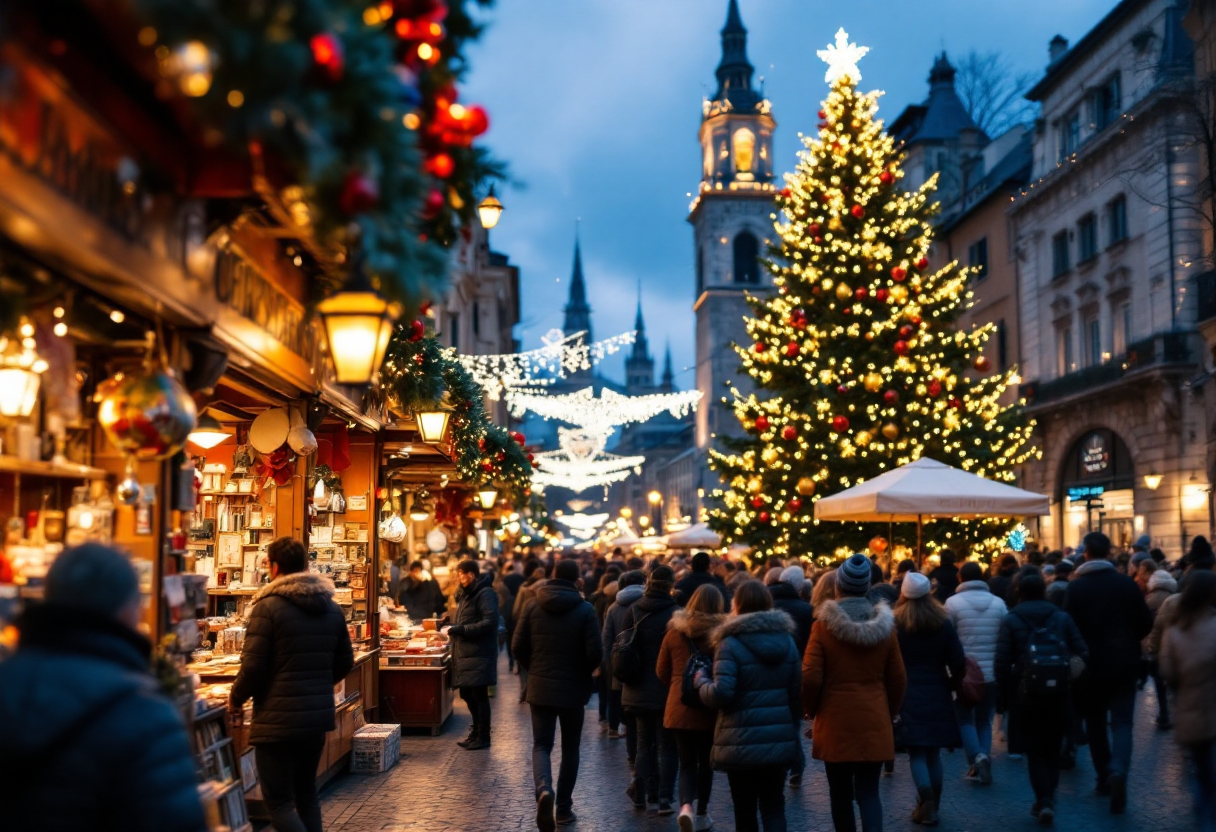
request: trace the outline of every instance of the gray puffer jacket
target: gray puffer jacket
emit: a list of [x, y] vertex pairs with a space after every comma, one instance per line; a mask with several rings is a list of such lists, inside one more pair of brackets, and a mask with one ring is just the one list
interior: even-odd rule
[[248, 741], [252, 744], [284, 741], [330, 731], [335, 727], [334, 685], [349, 673], [353, 665], [353, 651], [344, 615], [333, 599], [334, 584], [320, 574], [293, 573], [275, 579], [256, 594], [242, 650], [241, 669], [232, 686], [231, 701], [237, 707], [252, 697], [255, 711]]
[[800, 661], [794, 641], [795, 624], [784, 611], [769, 610], [730, 617], [711, 636], [715, 651], [712, 681], [703, 681], [699, 690], [704, 704], [719, 710], [711, 760], [715, 770], [734, 770], [793, 765], [802, 755], [799, 731], [802, 718]]
[[982, 670], [985, 682], [995, 682], [993, 663], [1001, 625], [1008, 611], [1004, 600], [992, 594], [987, 583], [982, 580], [962, 582], [944, 604], [963, 647], [966, 657], [974, 660]]
[[625, 619], [633, 605], [642, 598], [645, 590], [644, 585], [636, 584], [618, 590], [615, 601], [606, 612], [601, 633], [603, 660], [602, 673], [607, 675], [610, 680], [612, 690], [623, 690], [623, 686], [611, 673], [610, 661], [613, 644], [617, 636], [625, 627]]

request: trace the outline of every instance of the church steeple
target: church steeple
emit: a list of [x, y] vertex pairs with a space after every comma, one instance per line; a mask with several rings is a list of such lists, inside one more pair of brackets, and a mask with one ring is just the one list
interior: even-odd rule
[[640, 285], [635, 324], [636, 335], [631, 354], [626, 360], [626, 388], [628, 392], [633, 393], [648, 391], [654, 388], [654, 361], [649, 352], [641, 303]]
[[721, 33], [722, 57], [716, 71], [718, 88], [713, 98], [718, 101], [728, 101], [734, 110], [747, 110], [753, 108], [760, 100], [760, 95], [751, 87], [754, 68], [747, 58], [747, 31], [741, 20], [737, 0], [729, 0], [727, 19]]
[[581, 258], [580, 240], [576, 231], [572, 276], [568, 302], [563, 310], [565, 314], [563, 328], [565, 335], [569, 336], [579, 332], [586, 332], [585, 341], [591, 343], [591, 308], [587, 302], [586, 289]]
[[666, 345], [663, 371], [660, 386], [660, 392], [668, 393], [675, 392], [674, 377], [670, 340]]

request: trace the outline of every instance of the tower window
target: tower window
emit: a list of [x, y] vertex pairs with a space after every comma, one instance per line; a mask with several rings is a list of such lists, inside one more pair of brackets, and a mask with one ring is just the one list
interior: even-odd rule
[[742, 173], [750, 173], [753, 168], [756, 141], [754, 132], [746, 128], [741, 128], [734, 132], [733, 141], [736, 171]]
[[759, 246], [757, 238], [751, 232], [743, 231], [735, 237], [733, 245], [733, 265], [734, 279], [735, 283], [755, 284], [759, 283]]
[[702, 249], [698, 246], [695, 255], [696, 296], [700, 297], [704, 290], [704, 266]]

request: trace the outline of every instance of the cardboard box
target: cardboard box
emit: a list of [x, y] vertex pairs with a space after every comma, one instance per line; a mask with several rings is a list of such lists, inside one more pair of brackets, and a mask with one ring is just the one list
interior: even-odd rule
[[369, 724], [355, 731], [352, 742], [351, 773], [377, 774], [386, 771], [393, 767], [400, 759], [401, 729], [400, 724]]

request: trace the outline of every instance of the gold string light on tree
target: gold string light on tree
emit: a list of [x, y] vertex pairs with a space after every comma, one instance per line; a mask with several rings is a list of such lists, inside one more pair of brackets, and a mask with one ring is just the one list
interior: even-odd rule
[[[765, 265], [778, 292], [749, 299], [753, 314], [746, 320], [750, 343], [735, 345], [743, 367], [758, 386], [754, 395], [731, 390], [734, 410], [745, 436], [720, 440], [724, 450], [711, 450], [711, 465], [725, 483], [713, 496], [710, 524], [726, 541], [746, 543], [759, 555], [816, 557], [824, 562], [845, 551], [862, 550], [876, 534], [887, 534], [886, 524], [816, 524], [813, 502], [924, 456], [997, 480], [1012, 480], [1014, 467], [1036, 453], [1029, 441], [1033, 423], [1023, 419], [1019, 406], [998, 403], [1015, 370], [993, 374], [981, 352], [992, 326], [960, 333], [953, 323], [970, 302], [967, 271], [954, 263], [933, 271], [927, 258], [933, 235], [935, 177], [911, 194], [900, 187], [902, 157], [876, 117], [878, 93], [859, 94], [857, 61], [869, 50], [851, 43], [842, 29], [832, 45], [818, 53], [828, 64], [829, 94], [820, 111], [817, 134], [805, 137], [798, 165], [779, 194], [773, 219], [778, 238]], [[939, 545], [999, 547], [1006, 523], [947, 522], [931, 525], [931, 538]]]

